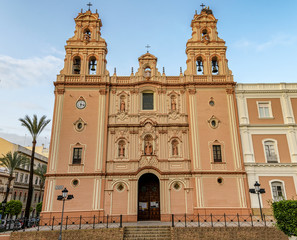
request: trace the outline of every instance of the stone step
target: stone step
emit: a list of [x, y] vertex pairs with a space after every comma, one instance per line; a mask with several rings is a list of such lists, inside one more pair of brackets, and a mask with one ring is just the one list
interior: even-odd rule
[[162, 238], [164, 237], [156, 238], [151, 238], [143, 237], [139, 238], [135, 237], [137, 238], [133, 238], [127, 237], [129, 238], [124, 237], [124, 240], [171, 240], [171, 238]]
[[141, 232], [146, 233], [154, 232], [157, 233], [162, 233], [160, 234], [165, 233], [167, 233], [171, 231], [169, 230], [154, 230], [148, 229], [146, 230], [124, 230], [125, 233], [137, 233]]
[[127, 227], [124, 227], [124, 240], [171, 240], [171, 228], [167, 226], [131, 226]]
[[144, 236], [148, 235], [161, 236], [169, 236], [172, 234], [169, 232], [165, 233], [161, 233], [160, 235], [160, 233], [152, 232], [148, 232], [144, 233], [140, 232], [136, 233], [125, 233], [127, 232], [123, 233], [126, 235], [124, 236], [141, 236], [139, 235]]

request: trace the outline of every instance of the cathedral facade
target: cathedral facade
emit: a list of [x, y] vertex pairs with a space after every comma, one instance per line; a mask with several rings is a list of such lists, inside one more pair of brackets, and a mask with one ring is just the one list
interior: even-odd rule
[[64, 65], [55, 83], [55, 102], [49, 161], [42, 216], [60, 215], [61, 205], [57, 198], [63, 188], [67, 188], [74, 198], [65, 205], [65, 213], [70, 216], [117, 215], [122, 214], [128, 221], [141, 220], [168, 220], [171, 214], [237, 214], [247, 214], [251, 212], [246, 171], [244, 167], [235, 94], [235, 84], [231, 71], [228, 67], [225, 42], [219, 38], [217, 30], [217, 20], [210, 9], [204, 8], [199, 14], [195, 14], [191, 23], [192, 35], [186, 45], [187, 69], [178, 76], [168, 76], [157, 68], [157, 57], [148, 52], [138, 58], [139, 68], [129, 76], [110, 75], [106, 67], [107, 45], [100, 32], [102, 24], [98, 14], [90, 11], [79, 13], [75, 20], [76, 25], [74, 36], [67, 41]]

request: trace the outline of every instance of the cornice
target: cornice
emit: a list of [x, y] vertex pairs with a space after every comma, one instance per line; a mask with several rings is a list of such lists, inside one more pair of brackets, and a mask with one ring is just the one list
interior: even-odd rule
[[297, 163], [244, 163], [245, 167], [268, 167], [270, 168], [275, 167], [297, 167]]
[[249, 128], [260, 128], [264, 129], [269, 127], [272, 128], [286, 128], [297, 127], [297, 124], [239, 124], [239, 127], [242, 128], [244, 127]]
[[154, 81], [147, 82], [143, 81], [134, 83], [125, 83], [127, 84], [122, 83], [118, 83], [100, 82], [64, 82], [56, 81], [58, 82], [54, 82], [54, 86], [99, 86], [120, 87], [133, 87], [147, 85], [154, 85], [164, 87], [178, 87], [199, 86], [231, 86], [235, 86], [237, 82], [232, 82], [228, 81], [224, 82], [194, 82], [174, 83], [165, 83]]
[[164, 172], [157, 168], [153, 167], [143, 167], [134, 172], [122, 172], [102, 173], [59, 173], [51, 174], [49, 173], [44, 176], [49, 177], [70, 177], [77, 176], [75, 177], [84, 176], [91, 176], [89, 177], [96, 176], [102, 176], [106, 177], [111, 176], [134, 176], [144, 170], [153, 170], [157, 171], [160, 175], [183, 175], [188, 174], [189, 176], [198, 175], [246, 175], [246, 172], [242, 171], [182, 171], [174, 172], [176, 171], [168, 172], [169, 171]]

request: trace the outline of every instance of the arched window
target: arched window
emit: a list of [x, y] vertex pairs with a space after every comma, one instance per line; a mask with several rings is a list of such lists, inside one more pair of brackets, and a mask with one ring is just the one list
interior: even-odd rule
[[81, 66], [81, 61], [80, 57], [76, 56], [73, 60], [73, 74], [80, 74]]
[[284, 188], [283, 183], [278, 181], [275, 181], [271, 183], [272, 193], [274, 202], [275, 201], [279, 201], [285, 199]]
[[126, 151], [125, 146], [126, 144], [124, 140], [120, 140], [122, 141], [119, 141], [118, 146], [118, 156], [121, 157], [125, 157], [125, 149]]
[[196, 61], [197, 73], [198, 75], [202, 75], [203, 73], [203, 62], [202, 57], [198, 57]]
[[146, 135], [144, 139], [144, 155], [152, 155], [153, 153], [153, 139], [151, 135]]
[[92, 75], [96, 74], [97, 65], [97, 61], [95, 57], [91, 57], [89, 60], [89, 74]]
[[84, 40], [85, 40], [89, 41], [91, 38], [91, 33], [89, 29], [85, 29], [84, 32]]
[[151, 76], [151, 71], [150, 67], [146, 67], [144, 70], [144, 74], [145, 78], [150, 78]]
[[272, 140], [266, 140], [264, 143], [265, 155], [267, 163], [277, 163], [278, 161], [277, 151], [276, 146], [276, 142]]
[[178, 147], [179, 143], [176, 139], [174, 140], [173, 140], [171, 144], [172, 146], [172, 156], [178, 156], [179, 155], [179, 151]]
[[212, 58], [212, 73], [214, 74], [218, 74], [219, 72], [218, 60], [216, 56]]

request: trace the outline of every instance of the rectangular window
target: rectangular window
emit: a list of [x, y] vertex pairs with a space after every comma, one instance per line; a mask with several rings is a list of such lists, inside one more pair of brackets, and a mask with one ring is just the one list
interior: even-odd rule
[[23, 182], [28, 183], [28, 174], [26, 174], [25, 177], [25, 181]]
[[24, 174], [22, 172], [20, 175], [20, 182], [22, 183], [23, 182], [23, 178]]
[[258, 102], [258, 108], [259, 114], [259, 118], [268, 118], [272, 117], [271, 110], [271, 106], [269, 102]]
[[277, 155], [275, 151], [275, 147], [274, 142], [270, 141], [266, 141], [265, 144], [265, 150], [266, 158], [268, 163], [276, 163], [278, 162]]
[[146, 110], [153, 110], [154, 108], [154, 97], [153, 93], [142, 93], [143, 98], [142, 101], [143, 108], [141, 109]]
[[81, 164], [82, 148], [74, 148], [73, 151], [73, 159], [72, 164]]
[[38, 183], [38, 177], [36, 177], [35, 180], [35, 185], [39, 184]]
[[18, 182], [18, 171], [15, 175], [15, 182]]
[[213, 145], [213, 158], [214, 162], [222, 162], [221, 147], [221, 145]]
[[273, 200], [275, 201], [279, 201], [285, 199], [284, 196], [283, 187], [281, 182], [273, 182], [272, 184]]

